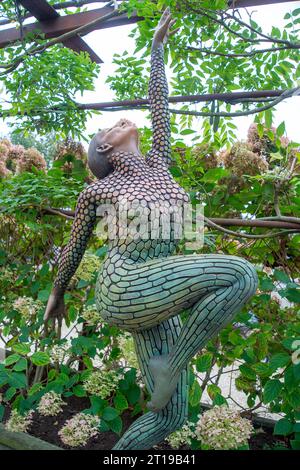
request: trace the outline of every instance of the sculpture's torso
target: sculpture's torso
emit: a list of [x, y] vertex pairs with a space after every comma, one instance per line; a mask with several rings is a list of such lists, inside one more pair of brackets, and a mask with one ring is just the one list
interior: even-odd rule
[[[140, 283], [142, 289], [152, 288], [152, 281], [142, 276], [142, 271], [146, 273], [152, 263], [159, 258], [164, 258], [174, 253], [176, 246], [180, 240], [174, 226], [174, 212], [182, 209], [184, 203], [188, 202], [189, 198], [185, 191], [178, 185], [166, 167], [162, 166], [157, 168], [148, 166], [143, 158], [129, 152], [115, 155], [115, 157], [119, 163], [114, 173], [87, 188], [89, 199], [98, 209], [97, 214], [102, 207], [108, 210], [109, 215], [107, 219], [109, 229], [108, 235], [112, 238], [109, 242], [108, 253], [99, 274], [96, 292], [97, 303], [105, 318], [110, 318], [115, 311], [122, 307], [130, 310], [132, 303], [128, 296], [128, 290], [131, 284]], [[129, 234], [122, 236], [125, 232], [120, 231], [120, 213], [125, 203], [130, 210], [130, 204], [138, 204], [140, 208], [145, 207], [148, 212], [147, 217], [149, 223], [146, 227], [147, 231], [138, 229], [134, 235]], [[157, 216], [157, 209], [161, 215], [171, 211], [169, 224], [167, 215], [166, 222], [166, 227], [169, 231], [162, 233], [160, 227], [156, 225], [162, 218]], [[129, 212], [126, 220], [132, 223]], [[117, 232], [113, 233], [112, 227], [117, 226]], [[113, 213], [109, 211], [109, 207], [113, 207]], [[151, 227], [151, 216], [154, 223]], [[135, 212], [134, 219], [139, 212]], [[87, 207], [87, 218], [89, 211]]]

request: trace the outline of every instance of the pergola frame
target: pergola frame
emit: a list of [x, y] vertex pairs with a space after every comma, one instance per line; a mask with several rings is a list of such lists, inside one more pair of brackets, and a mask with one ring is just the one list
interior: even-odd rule
[[[68, 35], [79, 28], [83, 29], [82, 33], [62, 39], [64, 45], [78, 52], [85, 51], [89, 54], [91, 59], [97, 63], [102, 63], [101, 59], [80, 37], [96, 29], [100, 29], [135, 23], [144, 19], [133, 13], [129, 19], [126, 14], [119, 14], [113, 17], [100, 21], [104, 17], [115, 10], [108, 0], [81, 0], [77, 1], [69, 0], [52, 6], [45, 0], [17, 0], [21, 5], [29, 11], [27, 17], [33, 16], [39, 21], [22, 26], [22, 31], [15, 28], [0, 30], [0, 49], [19, 40], [23, 34], [41, 30], [46, 38], [56, 38], [68, 33]], [[169, 102], [207, 102], [216, 100], [228, 102], [234, 104], [247, 101], [266, 101], [274, 97], [284, 96], [284, 90], [257, 90], [257, 91], [226, 93], [221, 94], [216, 93], [203, 95], [169, 97]], [[115, 111], [119, 109], [146, 108], [149, 103], [149, 99], [140, 99], [136, 100], [128, 100], [109, 102], [82, 104], [78, 104], [79, 109], [86, 109]], [[271, 4], [288, 3], [298, 0], [228, 0], [229, 9], [243, 8]], [[107, 3], [104, 7], [70, 15], [60, 16], [57, 10], [74, 6], [81, 6], [93, 3]], [[88, 23], [92, 23], [91, 27], [84, 28]], [[100, 20], [98, 24], [96, 19]]]

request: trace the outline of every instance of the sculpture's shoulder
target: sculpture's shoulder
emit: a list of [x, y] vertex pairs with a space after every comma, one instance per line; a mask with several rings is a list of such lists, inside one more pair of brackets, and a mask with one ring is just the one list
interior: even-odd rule
[[174, 178], [167, 166], [162, 166], [160, 167], [156, 167], [152, 169], [153, 178], [155, 182], [161, 189], [162, 193], [166, 195], [166, 197], [174, 200], [183, 202], [188, 203], [190, 199], [188, 194], [180, 185]]
[[94, 182], [88, 186], [81, 192], [80, 197], [82, 200], [87, 201], [91, 203], [98, 203], [107, 201], [111, 196], [111, 190], [114, 186], [114, 179], [111, 175], [100, 180]]

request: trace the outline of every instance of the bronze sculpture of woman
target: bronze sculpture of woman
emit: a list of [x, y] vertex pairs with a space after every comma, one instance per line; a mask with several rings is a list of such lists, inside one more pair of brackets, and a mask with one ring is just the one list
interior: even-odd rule
[[[96, 288], [96, 305], [106, 321], [132, 333], [143, 379], [151, 395], [151, 402], [147, 404], [150, 411], [137, 419], [116, 445], [115, 449], [148, 449], [182, 426], [187, 416], [187, 366], [192, 357], [227, 324], [255, 292], [257, 284], [257, 276], [254, 268], [247, 260], [233, 256], [208, 254], [198, 255], [172, 255], [179, 241], [174, 235], [174, 226], [171, 226], [169, 239], [146, 237], [116, 237], [110, 240], [108, 253], [98, 277]], [[96, 222], [97, 206], [110, 204], [115, 208], [123, 201], [137, 201], [145, 206], [171, 201], [176, 204], [188, 203], [189, 197], [173, 178], [168, 169], [171, 154], [168, 91], [163, 54], [164, 44], [169, 36], [177, 31], [169, 31], [173, 21], [168, 8], [163, 14], [154, 35], [151, 53], [151, 71], [149, 89], [153, 134], [152, 148], [145, 158], [140, 152], [137, 127], [127, 120], [123, 119], [110, 129], [105, 129], [95, 135], [89, 147], [89, 166], [99, 180], [86, 188], [79, 196], [70, 239], [60, 258], [58, 274], [46, 308], [45, 320], [64, 316], [64, 293], [81, 260]], [[188, 318], [182, 326], [179, 314], [186, 308], [190, 308]]]

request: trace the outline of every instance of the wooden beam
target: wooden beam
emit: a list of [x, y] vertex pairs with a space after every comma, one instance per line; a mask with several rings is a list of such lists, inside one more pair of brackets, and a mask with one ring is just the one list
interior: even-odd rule
[[63, 450], [62, 448], [58, 447], [40, 439], [32, 436], [27, 433], [19, 432], [11, 432], [6, 430], [2, 423], [0, 426], [0, 444], [11, 449], [16, 450], [55, 450], [55, 451], [59, 450]]
[[[41, 22], [50, 20], [54, 20], [60, 17], [60, 14], [45, 0], [36, 0], [33, 3], [32, 0], [18, 0], [21, 5], [25, 8], [37, 19]], [[63, 42], [64, 45], [78, 53], [83, 51], [88, 53], [92, 61], [96, 63], [103, 63], [102, 59], [95, 53], [81, 37], [77, 35]]]
[[[39, 30], [43, 32], [46, 38], [52, 38], [73, 30], [79, 27], [83, 26], [92, 21], [114, 11], [113, 7], [108, 7], [106, 6], [102, 8], [90, 11], [70, 15], [60, 16], [54, 19], [41, 22], [32, 23], [28, 25], [24, 25], [23, 30], [25, 34]], [[123, 14], [99, 24], [99, 26], [93, 26], [90, 30], [85, 31], [84, 35], [96, 29], [103, 29], [128, 24], [134, 23], [145, 18], [134, 15], [129, 19], [125, 13]], [[0, 49], [20, 39], [20, 31], [15, 28], [9, 28], [11, 29], [0, 30]]]
[[34, 0], [36, 1], [28, 0], [18, 0], [18, 4], [19, 3], [31, 13], [34, 17], [40, 21], [43, 21], [51, 19], [57, 18], [60, 16], [58, 12], [45, 0]]

